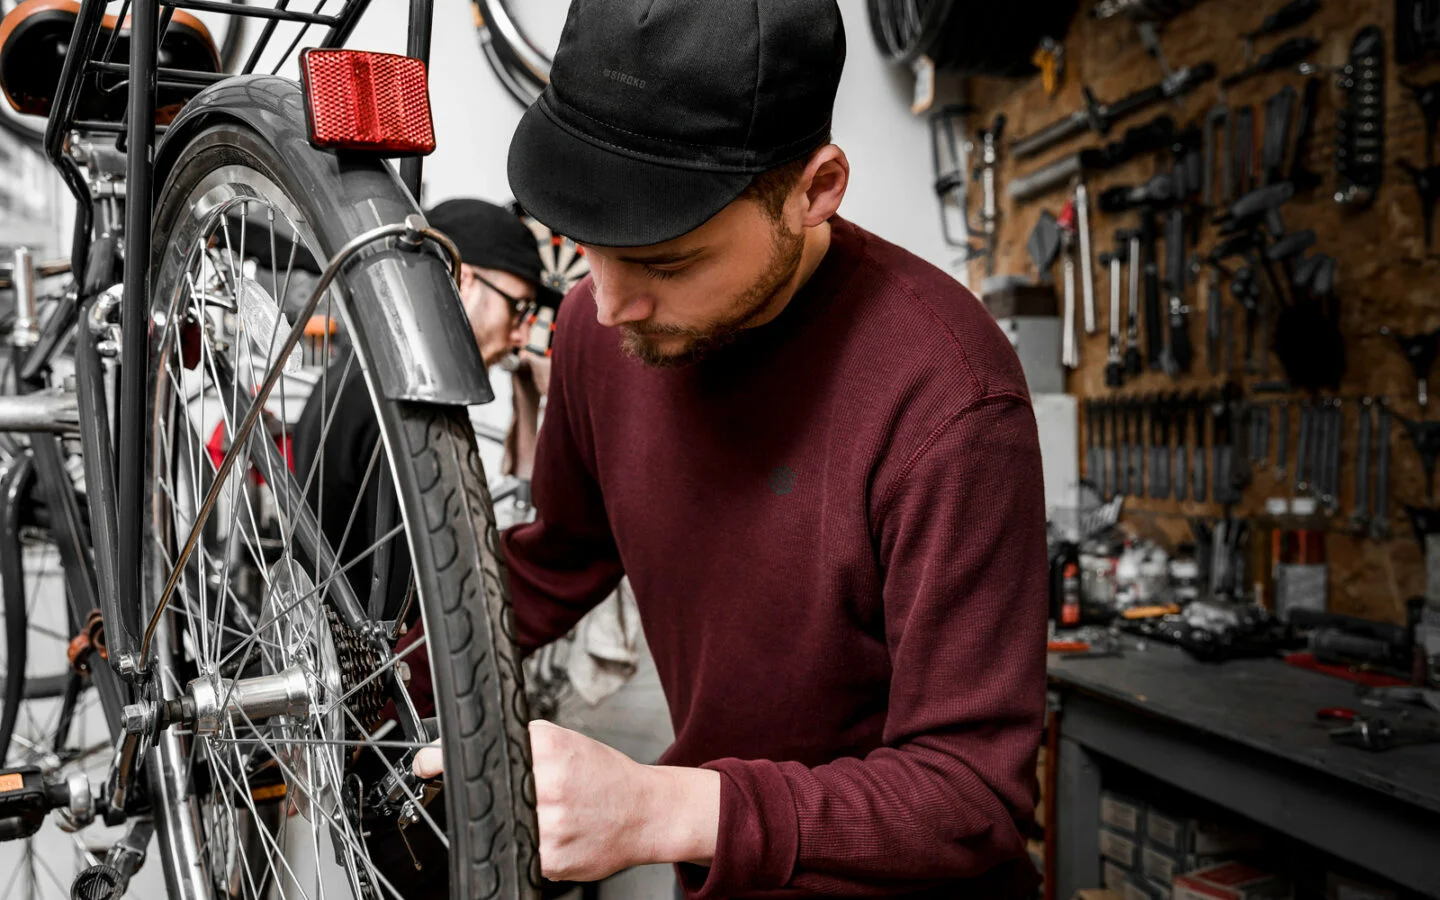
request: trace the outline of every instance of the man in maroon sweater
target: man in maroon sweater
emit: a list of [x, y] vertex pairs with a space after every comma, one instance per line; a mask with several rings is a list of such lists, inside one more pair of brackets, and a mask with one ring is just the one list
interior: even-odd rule
[[[552, 879], [593, 880], [636, 863], [677, 862], [685, 892], [695, 898], [853, 896], [1026, 897], [1037, 882], [1025, 848], [1044, 695], [1045, 550], [1039, 445], [1020, 366], [1003, 335], [975, 298], [946, 274], [837, 216], [850, 174], [845, 154], [829, 141], [830, 115], [845, 49], [834, 0], [579, 0], [573, 2], [547, 91], [521, 122], [510, 151], [510, 183], [528, 212], [588, 247], [593, 274], [562, 304], [547, 411], [532, 482], [539, 519], [503, 535], [520, 643], [533, 649], [563, 634], [628, 573], [675, 724], [676, 740], [658, 766], [643, 766], [594, 741], [543, 722], [532, 726], [543, 872]], [[427, 753], [416, 769], [435, 771]]]

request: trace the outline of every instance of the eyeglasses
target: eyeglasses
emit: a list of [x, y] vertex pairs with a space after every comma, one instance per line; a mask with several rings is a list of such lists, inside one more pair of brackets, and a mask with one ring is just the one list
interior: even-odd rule
[[467, 276], [473, 278], [485, 287], [502, 297], [510, 308], [512, 321], [518, 322], [524, 319], [534, 309], [535, 301], [514, 296], [501, 289], [479, 274], [472, 272], [465, 272]]

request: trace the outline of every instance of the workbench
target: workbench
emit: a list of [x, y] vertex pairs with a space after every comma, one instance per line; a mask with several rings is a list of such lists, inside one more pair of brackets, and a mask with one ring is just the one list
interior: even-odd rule
[[1354, 684], [1265, 658], [1202, 664], [1172, 646], [1127, 641], [1120, 657], [1065, 658], [1053, 653], [1049, 663], [1050, 688], [1060, 701], [1055, 820], [1057, 897], [1068, 898], [1078, 889], [1099, 886], [1101, 878], [1097, 846], [1102, 768], [1111, 760], [1228, 809], [1255, 822], [1433, 897], [1440, 897], [1440, 744], [1400, 747], [1377, 753], [1337, 744], [1314, 718], [1318, 708], [1359, 707]]

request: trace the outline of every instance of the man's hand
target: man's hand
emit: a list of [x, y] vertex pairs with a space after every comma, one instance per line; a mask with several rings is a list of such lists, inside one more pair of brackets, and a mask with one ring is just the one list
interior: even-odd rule
[[[688, 862], [708, 866], [713, 858], [719, 819], [720, 775], [710, 770], [642, 765], [598, 741], [538, 719], [529, 725], [534, 764], [542, 873], [551, 880], [596, 881], [630, 866], [655, 863]], [[415, 757], [413, 770], [422, 777], [435, 777], [442, 767], [439, 746], [423, 748]]]
[[713, 856], [719, 817], [720, 774], [708, 770], [646, 766], [597, 741], [539, 719], [529, 724], [534, 765], [543, 875], [554, 880], [593, 881], [634, 865], [688, 861], [707, 865]]

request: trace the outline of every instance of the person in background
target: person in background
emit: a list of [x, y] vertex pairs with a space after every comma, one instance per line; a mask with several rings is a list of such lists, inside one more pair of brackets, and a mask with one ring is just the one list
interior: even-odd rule
[[[527, 313], [538, 301], [558, 302], [558, 296], [542, 285], [542, 265], [534, 235], [515, 214], [503, 207], [477, 199], [451, 199], [426, 212], [427, 223], [445, 233], [457, 246], [462, 261], [458, 295], [486, 368], [498, 364], [523, 346]], [[322, 529], [344, 561], [354, 558], [372, 545], [379, 478], [365, 484], [365, 471], [380, 435], [362, 373], [343, 357], [331, 365], [331, 377], [324, 381], [327, 403], [308, 402], [294, 431], [296, 470], [303, 484], [317, 460], [324, 415], [334, 409], [321, 475], [313, 479], [309, 497], [321, 519]], [[390, 590], [402, 594], [408, 581], [408, 559], [403, 552], [392, 555]], [[370, 585], [370, 558], [357, 561], [347, 573], [352, 585]], [[351, 508], [365, 486], [361, 509], [346, 537]]]

